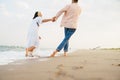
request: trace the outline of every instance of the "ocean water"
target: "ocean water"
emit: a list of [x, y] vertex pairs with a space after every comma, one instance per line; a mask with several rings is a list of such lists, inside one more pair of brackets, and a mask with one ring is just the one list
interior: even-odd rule
[[[31, 59], [30, 57], [26, 58], [25, 55], [25, 48], [24, 47], [14, 46], [0, 46], [0, 65], [6, 65], [10, 63], [18, 60], [22, 60]], [[47, 57], [52, 53], [54, 49], [50, 49], [46, 48], [47, 49], [43, 48], [45, 49], [41, 48], [43, 49], [39, 48], [35, 50], [33, 54], [36, 55], [38, 55], [43, 58], [39, 58], [40, 61], [45, 61], [50, 59], [45, 57]], [[74, 51], [75, 49], [74, 50], [70, 50], [70, 52]], [[62, 54], [58, 54], [57, 56], [61, 55]], [[37, 57], [33, 57], [33, 59], [35, 58]]]

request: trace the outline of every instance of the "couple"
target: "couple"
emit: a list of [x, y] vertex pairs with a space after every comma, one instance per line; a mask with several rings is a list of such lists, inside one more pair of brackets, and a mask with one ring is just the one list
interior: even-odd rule
[[61, 26], [64, 27], [65, 36], [63, 40], [58, 46], [54, 52], [50, 55], [50, 57], [54, 57], [57, 53], [58, 52], [60, 52], [64, 47], [64, 55], [65, 57], [68, 51], [69, 43], [70, 36], [71, 37], [73, 35], [76, 30], [77, 26], [78, 19], [81, 12], [81, 9], [79, 5], [78, 4], [78, 0], [72, 0], [72, 4], [67, 5], [67, 6], [62, 9], [51, 19], [42, 19], [42, 15], [41, 12], [36, 12], [33, 18], [33, 20], [31, 26], [29, 27], [27, 39], [26, 53], [25, 55], [26, 57], [30, 55], [30, 56], [34, 56], [32, 54], [33, 50], [39, 46], [39, 40], [41, 39], [38, 35], [38, 29], [40, 24], [45, 22], [49, 22], [50, 21], [55, 22], [59, 17], [60, 16], [64, 13], [61, 23]]

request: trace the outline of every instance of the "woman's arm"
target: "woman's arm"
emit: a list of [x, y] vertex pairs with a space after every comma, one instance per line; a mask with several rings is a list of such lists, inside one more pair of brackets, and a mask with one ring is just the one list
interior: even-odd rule
[[48, 22], [54, 20], [52, 19], [44, 19], [43, 18], [42, 23]]

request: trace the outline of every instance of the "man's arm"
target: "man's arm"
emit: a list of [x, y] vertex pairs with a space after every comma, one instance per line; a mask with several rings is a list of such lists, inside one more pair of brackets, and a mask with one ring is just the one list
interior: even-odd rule
[[67, 11], [69, 7], [69, 5], [67, 5], [67, 6], [60, 10], [56, 15], [56, 16], [53, 17], [53, 19], [57, 20], [59, 16], [63, 15], [61, 14]]

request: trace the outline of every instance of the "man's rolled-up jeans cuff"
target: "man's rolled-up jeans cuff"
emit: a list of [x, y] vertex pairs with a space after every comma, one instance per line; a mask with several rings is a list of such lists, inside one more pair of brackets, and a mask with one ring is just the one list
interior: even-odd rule
[[58, 50], [57, 48], [56, 51], [60, 52], [59, 48]]

